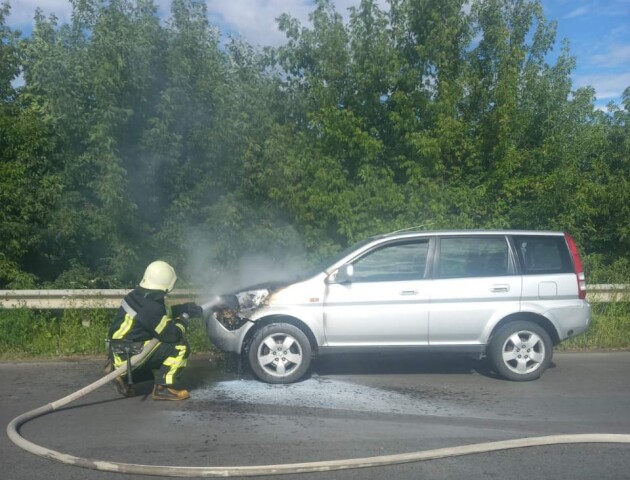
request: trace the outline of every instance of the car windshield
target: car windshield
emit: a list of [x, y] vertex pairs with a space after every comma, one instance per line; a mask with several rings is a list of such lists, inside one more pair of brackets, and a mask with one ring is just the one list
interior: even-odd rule
[[287, 271], [273, 277], [268, 277], [262, 282], [248, 283], [244, 285], [240, 285], [236, 288], [232, 289], [232, 293], [268, 288], [277, 288], [286, 286], [290, 284], [304, 281], [312, 278], [321, 273], [326, 271], [340, 260], [365, 245], [372, 242], [375, 236], [356, 243], [342, 250], [338, 253], [332, 256], [328, 257], [309, 268], [308, 266], [302, 270], [295, 269], [291, 271]]
[[327, 257], [311, 267], [295, 277], [295, 281], [300, 281], [309, 279], [325, 271], [347, 255], [367, 244], [373, 241], [375, 237], [371, 237], [351, 245], [331, 257]]
[[298, 276], [298, 280], [305, 280], [323, 272], [349, 254], [374, 240], [374, 236], [356, 243], [344, 249], [335, 255], [324, 259]]

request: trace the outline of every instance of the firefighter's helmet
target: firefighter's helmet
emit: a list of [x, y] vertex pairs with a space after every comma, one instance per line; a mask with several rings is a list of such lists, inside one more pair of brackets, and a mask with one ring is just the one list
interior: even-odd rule
[[157, 260], [147, 266], [139, 286], [149, 290], [158, 290], [168, 292], [172, 290], [177, 278], [175, 271], [167, 262]]

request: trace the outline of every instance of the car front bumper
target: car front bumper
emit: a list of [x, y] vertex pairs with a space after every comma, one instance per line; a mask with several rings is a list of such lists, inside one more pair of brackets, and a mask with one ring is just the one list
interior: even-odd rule
[[244, 338], [247, 333], [255, 324], [251, 321], [247, 320], [240, 326], [233, 330], [227, 328], [218, 320], [216, 312], [205, 318], [206, 326], [206, 331], [209, 338], [216, 347], [222, 351], [240, 354], [242, 350]]

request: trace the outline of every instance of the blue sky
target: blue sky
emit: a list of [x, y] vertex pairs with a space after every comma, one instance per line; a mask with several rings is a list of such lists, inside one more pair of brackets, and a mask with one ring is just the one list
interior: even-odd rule
[[[602, 109], [610, 100], [620, 104], [620, 96], [624, 89], [630, 85], [630, 0], [543, 0], [542, 3], [547, 19], [558, 21], [557, 49], [561, 39], [566, 38], [570, 41], [571, 53], [576, 57], [577, 67], [573, 74], [574, 88], [589, 85], [595, 87], [597, 98], [596, 105]], [[285, 39], [278, 30], [274, 19], [286, 11], [306, 24], [312, 5], [312, 0], [206, 0], [211, 21], [223, 32], [237, 32], [253, 45], [279, 45]], [[32, 23], [32, 17], [37, 6], [47, 13], [53, 13], [63, 22], [69, 20], [71, 6], [69, 0], [9, 0], [12, 10], [8, 20], [10, 26], [28, 32]], [[339, 13], [347, 13], [347, 8], [358, 4], [360, 0], [335, 0]], [[154, 0], [160, 9], [161, 14], [168, 15], [170, 0]], [[378, 0], [384, 5], [386, 0]]]

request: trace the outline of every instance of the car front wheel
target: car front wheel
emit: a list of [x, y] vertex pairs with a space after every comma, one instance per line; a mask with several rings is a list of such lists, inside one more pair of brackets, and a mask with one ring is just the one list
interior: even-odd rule
[[491, 340], [488, 350], [488, 355], [494, 368], [499, 375], [509, 380], [516, 381], [527, 381], [539, 378], [551, 362], [553, 353], [553, 346], [549, 335], [543, 328], [534, 323], [526, 321], [517, 321], [504, 325]]
[[293, 325], [285, 323], [275, 323], [265, 326], [255, 333], [249, 348], [248, 355], [249, 363], [254, 374], [263, 381], [269, 383], [291, 383], [300, 379], [309, 368], [311, 360], [311, 347], [308, 339], [303, 331]]

